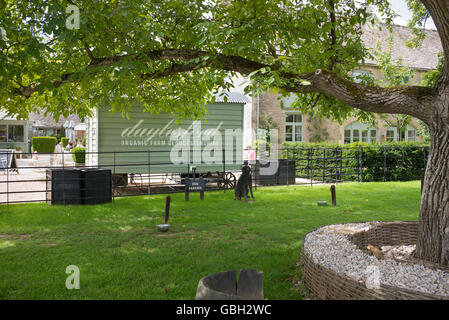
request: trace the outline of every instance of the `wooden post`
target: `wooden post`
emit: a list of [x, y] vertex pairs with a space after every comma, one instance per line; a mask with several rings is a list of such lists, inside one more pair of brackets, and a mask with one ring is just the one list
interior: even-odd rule
[[165, 214], [165, 224], [167, 224], [169, 217], [170, 205], [171, 197], [169, 195], [166, 197]]
[[337, 204], [336, 199], [336, 190], [335, 185], [332, 185], [330, 189], [331, 190], [332, 204], [334, 206], [338, 205]]

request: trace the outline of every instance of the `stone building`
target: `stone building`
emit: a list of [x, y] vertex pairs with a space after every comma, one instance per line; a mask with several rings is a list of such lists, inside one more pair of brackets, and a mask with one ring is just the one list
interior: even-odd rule
[[[377, 125], [374, 127], [358, 122], [356, 118], [348, 119], [341, 124], [326, 118], [318, 119], [294, 110], [290, 106], [295, 99], [293, 95], [284, 100], [284, 109], [281, 109], [281, 102], [278, 96], [270, 93], [266, 93], [252, 100], [252, 127], [256, 130], [268, 122], [273, 127], [278, 129], [280, 143], [288, 141], [297, 142], [312, 142], [321, 141], [341, 144], [361, 141], [365, 142], [406, 141], [420, 141], [424, 139], [416, 134], [420, 124], [414, 118], [402, 134], [400, 139], [397, 127], [389, 127], [386, 122], [377, 116]], [[393, 39], [392, 60], [395, 61], [401, 57], [404, 66], [414, 69], [414, 77], [410, 82], [419, 86], [425, 73], [436, 68], [438, 64], [438, 53], [442, 51], [440, 39], [436, 30], [426, 30], [426, 38], [420, 47], [410, 49], [404, 43], [412, 38], [411, 30], [407, 27], [395, 25], [392, 33]], [[378, 41], [386, 49], [390, 31], [384, 27], [379, 31], [379, 27], [365, 26], [362, 38], [366, 48], [371, 50], [375, 48]], [[370, 74], [377, 79], [382, 79], [382, 73], [374, 60], [367, 59], [365, 63], [352, 72], [354, 79], [363, 74]]]

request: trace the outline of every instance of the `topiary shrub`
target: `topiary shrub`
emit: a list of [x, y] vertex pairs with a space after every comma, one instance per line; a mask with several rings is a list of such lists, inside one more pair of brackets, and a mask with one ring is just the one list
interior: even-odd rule
[[42, 153], [53, 153], [55, 149], [57, 142], [57, 137], [43, 136], [41, 137], [32, 137], [32, 146], [34, 151]]
[[84, 136], [82, 140], [82, 144], [85, 148], [86, 144], [86, 134], [84, 134]]
[[61, 139], [63, 149], [64, 148], [68, 145], [69, 141], [69, 138], [67, 137], [62, 137]]
[[85, 163], [85, 148], [83, 147], [74, 147], [72, 150], [72, 156], [75, 163]]

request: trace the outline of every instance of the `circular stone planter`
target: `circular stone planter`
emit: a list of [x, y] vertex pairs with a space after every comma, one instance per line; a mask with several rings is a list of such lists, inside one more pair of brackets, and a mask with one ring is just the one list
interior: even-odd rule
[[353, 223], [327, 226], [316, 229], [306, 235], [304, 239], [301, 254], [300, 263], [305, 284], [317, 299], [332, 299], [336, 300], [359, 299], [449, 299], [449, 270], [440, 268], [411, 259], [401, 261], [391, 258], [377, 258], [372, 252], [367, 249], [368, 245], [381, 247], [386, 246], [408, 246], [416, 244], [418, 222], [369, 222], [365, 223]]

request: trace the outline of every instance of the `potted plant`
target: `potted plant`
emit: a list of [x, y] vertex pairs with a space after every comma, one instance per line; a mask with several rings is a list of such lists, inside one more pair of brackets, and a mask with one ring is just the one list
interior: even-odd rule
[[75, 163], [75, 166], [79, 167], [80, 166], [84, 166], [85, 164], [85, 148], [83, 147], [74, 147], [72, 150], [72, 157]]

